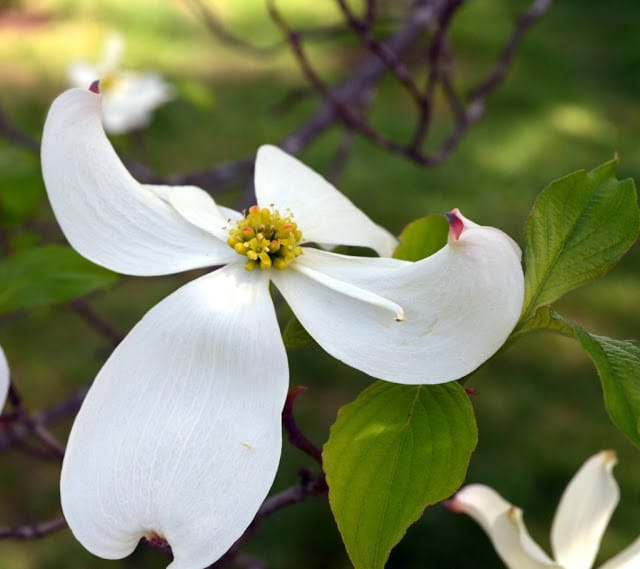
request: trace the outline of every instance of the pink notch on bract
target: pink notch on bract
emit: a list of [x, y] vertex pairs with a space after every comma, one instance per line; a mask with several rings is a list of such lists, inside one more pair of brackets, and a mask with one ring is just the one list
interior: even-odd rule
[[445, 214], [449, 222], [451, 232], [455, 240], [458, 240], [464, 228], [464, 223], [460, 216], [460, 212], [457, 208]]
[[99, 80], [94, 80], [89, 87], [89, 91], [94, 92], [92, 93], [100, 94], [100, 89]]

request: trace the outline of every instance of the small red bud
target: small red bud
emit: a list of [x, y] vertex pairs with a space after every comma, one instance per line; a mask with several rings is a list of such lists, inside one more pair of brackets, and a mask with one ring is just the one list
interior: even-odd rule
[[99, 80], [94, 80], [89, 87], [89, 91], [90, 91], [96, 94], [100, 94], [100, 91]]

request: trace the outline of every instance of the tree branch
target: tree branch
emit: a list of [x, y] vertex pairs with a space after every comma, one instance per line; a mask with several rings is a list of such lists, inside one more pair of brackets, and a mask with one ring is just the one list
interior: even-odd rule
[[67, 527], [66, 520], [62, 517], [58, 517], [50, 520], [34, 524], [30, 524], [14, 527], [0, 527], [0, 539], [29, 540], [40, 539]]

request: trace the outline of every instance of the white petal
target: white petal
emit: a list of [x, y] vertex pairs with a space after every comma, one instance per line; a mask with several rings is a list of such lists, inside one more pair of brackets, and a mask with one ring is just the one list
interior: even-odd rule
[[7, 360], [4, 351], [0, 346], [0, 415], [6, 401], [9, 388], [10, 373]]
[[[338, 359], [377, 378], [408, 384], [440, 383], [460, 378], [470, 373], [500, 348], [517, 322], [521, 310], [524, 286], [519, 254], [510, 238], [494, 228], [479, 227], [465, 219], [465, 228], [459, 240], [453, 241], [432, 256], [415, 263], [386, 259], [350, 257], [309, 249], [281, 274], [274, 272], [273, 280], [305, 328], [324, 349]], [[395, 315], [380, 305], [346, 295], [299, 271], [299, 267], [307, 267], [386, 299], [404, 309], [404, 320], [396, 321]]]
[[587, 460], [565, 489], [554, 518], [551, 536], [552, 550], [557, 561], [567, 569], [590, 569], [596, 557], [603, 534], [619, 499], [619, 491], [618, 486], [612, 474], [612, 470], [617, 461], [615, 453], [611, 451], [603, 451]]
[[149, 123], [154, 110], [174, 97], [174, 90], [157, 74], [137, 74], [129, 72], [120, 74], [115, 81], [113, 88], [103, 93], [103, 124], [107, 132], [118, 134], [127, 132], [144, 127]]
[[464, 512], [473, 518], [483, 529], [488, 535], [491, 531], [491, 528], [498, 517], [510, 509], [513, 506], [499, 494], [489, 486], [478, 484], [473, 484], [462, 487], [448, 503], [449, 507], [454, 511], [459, 512]]
[[600, 569], [637, 569], [640, 565], [640, 538], [637, 538], [631, 545], [600, 567]]
[[369, 247], [382, 256], [391, 256], [397, 244], [397, 240], [386, 230], [373, 222], [347, 198], [321, 176], [293, 157], [276, 147], [267, 145], [258, 150], [255, 166], [255, 187], [257, 202], [262, 208], [272, 205], [282, 213], [288, 209], [293, 213], [294, 219], [302, 233], [305, 241], [320, 243], [327, 245], [348, 245]]
[[480, 525], [490, 538], [499, 556], [510, 569], [528, 569], [559, 568], [531, 538], [522, 520], [522, 512], [505, 500], [490, 487], [476, 484], [467, 486], [460, 490], [450, 502], [451, 507], [454, 511], [463, 512], [471, 516]]
[[111, 31], [105, 40], [104, 44], [102, 57], [99, 66], [100, 66], [101, 74], [111, 73], [117, 70], [120, 66], [125, 46], [125, 40], [121, 33], [115, 31]]
[[189, 283], [153, 308], [134, 328], [114, 352], [97, 377], [73, 425], [62, 470], [61, 493], [63, 512], [75, 536], [90, 552], [105, 558], [122, 558], [132, 551], [141, 537], [155, 533], [167, 539], [175, 554], [171, 569], [199, 569], [217, 560], [247, 528], [272, 484], [281, 451], [281, 414], [288, 383], [287, 361], [268, 287], [268, 275], [262, 272], [248, 273], [242, 266], [230, 265]]
[[[221, 241], [225, 243], [229, 235], [229, 228], [238, 217], [242, 217], [240, 213], [228, 208], [222, 208], [218, 206], [210, 195], [200, 188], [193, 186], [161, 186], [157, 185], [151, 186], [147, 185], [154, 193], [166, 201], [181, 215], [193, 225], [217, 237]], [[236, 258], [230, 255], [230, 259]]]
[[226, 244], [188, 222], [167, 203], [134, 179], [122, 164], [105, 135], [100, 122], [100, 96], [87, 90], [71, 89], [59, 96], [53, 103], [45, 124], [42, 145], [42, 170], [50, 201], [58, 221], [71, 245], [81, 254], [96, 263], [122, 273], [136, 275], [158, 275], [225, 263], [233, 252]]

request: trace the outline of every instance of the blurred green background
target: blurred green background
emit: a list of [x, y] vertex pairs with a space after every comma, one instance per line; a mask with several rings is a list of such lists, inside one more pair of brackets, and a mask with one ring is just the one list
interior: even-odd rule
[[[490, 100], [485, 117], [467, 133], [458, 149], [443, 166], [427, 170], [358, 140], [338, 186], [377, 221], [397, 233], [413, 218], [458, 207], [475, 221], [503, 228], [522, 244], [522, 227], [535, 196], [549, 181], [580, 168], [590, 169], [618, 154], [620, 159], [619, 177], [640, 178], [640, 73], [639, 7], [637, 1], [569, 0], [555, 4], [544, 19], [529, 32], [506, 80]], [[0, 104], [18, 127], [38, 138], [49, 103], [65, 86], [67, 65], [74, 59], [97, 61], [106, 35], [116, 29], [126, 36], [125, 68], [160, 70], [175, 87], [179, 97], [157, 111], [142, 139], [111, 137], [122, 156], [143, 160], [159, 174], [181, 173], [252, 155], [261, 143], [278, 143], [313, 112], [318, 101], [312, 94], [285, 112], [275, 110], [291, 90], [306, 86], [290, 53], [285, 48], [271, 57], [252, 57], [220, 44], [184, 2], [147, 0], [17, 0], [0, 3]], [[530, 532], [548, 551], [551, 517], [563, 488], [585, 459], [603, 448], [615, 448], [620, 458], [616, 471], [623, 496], [605, 538], [599, 560], [606, 560], [640, 533], [640, 455], [610, 423], [604, 410], [597, 376], [585, 354], [571, 340], [543, 335], [527, 337], [472, 376], [480, 437], [467, 481], [488, 483], [523, 509]], [[59, 401], [92, 378], [108, 354], [108, 346], [73, 312], [63, 306], [1, 318], [0, 339], [30, 409], [40, 409]], [[265, 522], [248, 549], [276, 569], [350, 568], [324, 496], [275, 514]], [[392, 554], [388, 567], [397, 569], [502, 567], [487, 539], [471, 520], [436, 506], [429, 509]], [[3, 206], [1, 221], [15, 250], [40, 242], [63, 242], [45, 198], [37, 156], [0, 138], [0, 196]], [[559, 304], [560, 311], [595, 333], [621, 338], [637, 338], [639, 319], [640, 250], [636, 246], [610, 275], [571, 294]], [[322, 444], [338, 409], [372, 381], [312, 346], [290, 353], [291, 383], [310, 386], [296, 406], [300, 424], [312, 439]], [[461, 9], [452, 28], [459, 85], [471, 85], [487, 72], [511, 29], [514, 18], [528, 3], [518, 0], [470, 1]], [[59, 515], [57, 464], [42, 463], [15, 451], [0, 456], [0, 526], [34, 522]], [[107, 562], [88, 555], [66, 530], [37, 542], [0, 542], [0, 569], [164, 567], [165, 558], [143, 547], [127, 560]], [[193, 275], [166, 278], [123, 279], [111, 290], [89, 298], [96, 311], [124, 334], [148, 308]], [[280, 40], [280, 33], [270, 21], [262, 0], [210, 3], [234, 32], [262, 46]], [[384, 83], [373, 112], [376, 126], [400, 139], [409, 135], [414, 117], [410, 102], [391, 81]], [[335, 41], [314, 42], [309, 51], [327, 79], [342, 77], [359, 51], [356, 38], [346, 36]], [[280, 1], [278, 5], [295, 26], [330, 25], [340, 20], [333, 2]], [[303, 153], [302, 159], [319, 172], [327, 172], [339, 135], [332, 131]], [[314, 467], [300, 452], [286, 445], [274, 491], [294, 483], [299, 466]], [[238, 191], [216, 196], [223, 205], [237, 205]], [[55, 431], [64, 441], [69, 425], [63, 424]], [[445, 127], [445, 121], [436, 121], [436, 134]]]

